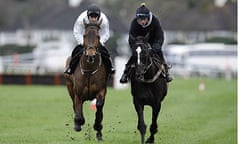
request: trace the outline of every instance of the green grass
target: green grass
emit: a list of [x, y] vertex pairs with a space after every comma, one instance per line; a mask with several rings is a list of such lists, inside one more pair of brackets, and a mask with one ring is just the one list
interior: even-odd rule
[[[169, 91], [167, 96], [163, 103], [161, 112], [158, 120], [159, 130], [155, 137], [156, 143], [170, 144], [237, 144], [237, 81], [214, 80], [208, 79], [204, 80], [206, 87], [205, 91], [198, 91], [198, 85], [201, 79], [179, 80], [177, 79], [169, 84]], [[91, 144], [97, 144], [95, 137], [95, 132], [92, 127], [94, 120], [94, 111], [90, 109], [90, 102], [84, 103], [84, 113], [86, 122], [81, 132], [75, 132], [73, 129], [73, 114], [71, 101], [64, 86], [30, 86], [0, 85], [0, 143], [3, 144]], [[109, 88], [104, 108], [103, 133], [103, 144], [136, 144], [140, 143], [140, 135], [136, 128], [137, 124], [137, 117], [133, 105], [129, 89], [121, 90], [116, 90]], [[146, 106], [145, 113], [145, 119], [149, 129], [151, 119], [150, 108]], [[147, 136], [150, 134], [147, 131]]]

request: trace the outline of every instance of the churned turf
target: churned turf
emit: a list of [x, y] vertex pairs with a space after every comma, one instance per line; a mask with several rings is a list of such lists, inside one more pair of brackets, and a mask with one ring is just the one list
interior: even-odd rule
[[[168, 144], [237, 144], [237, 80], [228, 81], [220, 79], [175, 79], [169, 86], [169, 92], [163, 103], [158, 122], [159, 131], [156, 135], [155, 142], [157, 144], [161, 143]], [[0, 85], [0, 143], [3, 144], [97, 144], [95, 137], [95, 131], [93, 130], [94, 114], [95, 111], [90, 109], [90, 102], [84, 103], [84, 113], [86, 122], [81, 132], [75, 132], [73, 129], [73, 118], [72, 103], [64, 86], [30, 86], [8, 85]], [[103, 131], [103, 144], [140, 144], [140, 135], [137, 129], [137, 116], [133, 106], [129, 88], [122, 90], [116, 90], [109, 87], [104, 108]], [[151, 118], [151, 111], [150, 107], [146, 107], [145, 112], [145, 120], [149, 129]], [[199, 91], [198, 87], [202, 80], [205, 85], [205, 91]], [[150, 135], [148, 131], [146, 136]]]

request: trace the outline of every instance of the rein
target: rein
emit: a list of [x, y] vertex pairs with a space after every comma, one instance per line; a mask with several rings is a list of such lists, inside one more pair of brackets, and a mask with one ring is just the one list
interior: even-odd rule
[[[152, 83], [158, 79], [161, 74], [165, 75], [164, 74], [163, 72], [162, 74], [163, 70], [162, 66], [164, 66], [162, 64], [158, 65], [155, 63], [157, 68], [158, 68], [157, 74], [156, 72], [155, 75], [150, 79], [144, 79], [139, 81], [147, 83]], [[151, 60], [151, 64], [149, 64], [147, 68], [144, 72], [145, 73], [146, 73], [148, 69], [152, 66], [153, 62], [152, 57]]]
[[156, 82], [156, 80], [160, 75], [162, 72], [163, 71], [159, 68], [157, 73], [152, 77], [154, 78], [148, 79], [147, 80], [145, 79], [140, 81], [147, 83], [153, 83], [155, 80]]
[[[139, 80], [139, 81], [147, 83], [152, 83], [157, 80], [162, 73], [163, 71], [162, 64], [158, 64], [161, 62], [157, 59], [154, 59], [157, 61], [153, 62], [153, 58], [151, 56], [150, 58], [150, 62], [144, 70], [144, 75], [153, 65], [154, 64], [155, 64], [158, 70], [151, 79], [146, 79], [144, 78], [143, 80]], [[139, 47], [137, 50], [137, 52], [138, 54], [139, 55], [141, 50], [140, 49]], [[140, 61], [139, 56], [138, 57], [138, 64], [140, 64]], [[145, 44], [143, 43], [136, 43], [139, 44]], [[153, 48], [150, 48], [152, 47], [148, 48], [149, 50]], [[150, 46], [149, 44], [148, 46]], [[164, 76], [164, 73], [163, 74]]]
[[[99, 43], [99, 38], [98, 31], [100, 28], [100, 27], [102, 20], [98, 23], [87, 23], [84, 21], [85, 28], [86, 30], [84, 36], [84, 44], [85, 48], [84, 55], [89, 56], [89, 53], [86, 51], [91, 49], [94, 50], [95, 50], [95, 47], [97, 52], [97, 47]], [[92, 64], [90, 67], [85, 67], [84, 64], [89, 62], [84, 62], [86, 63], [82, 62], [85, 61], [84, 59], [80, 60], [80, 68], [82, 75], [90, 75], [90, 76], [95, 74], [98, 70], [102, 63], [101, 55], [91, 52], [90, 53], [91, 57], [92, 55], [96, 56], [98, 55], [100, 60], [98, 60], [98, 64], [94, 62]]]

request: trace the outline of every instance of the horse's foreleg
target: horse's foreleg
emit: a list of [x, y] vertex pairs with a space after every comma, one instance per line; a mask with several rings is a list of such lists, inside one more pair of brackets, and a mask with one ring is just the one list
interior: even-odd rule
[[102, 132], [101, 131], [103, 127], [102, 125], [103, 113], [102, 111], [103, 107], [104, 106], [97, 106], [96, 104], [97, 110], [95, 114], [95, 118], [94, 129], [97, 131], [96, 136], [97, 140], [100, 141], [102, 140]]
[[96, 106], [97, 110], [95, 114], [95, 118], [94, 129], [97, 131], [96, 136], [96, 137], [98, 141], [102, 141], [102, 133], [101, 131], [103, 127], [102, 124], [103, 116], [103, 112], [104, 100], [105, 100], [104, 96], [106, 91], [105, 90], [101, 92], [100, 93], [96, 98], [97, 98]]
[[140, 132], [141, 136], [141, 143], [144, 144], [145, 135], [146, 131], [146, 125], [144, 121], [144, 106], [134, 103], [135, 109], [137, 113], [138, 117], [138, 123], [137, 127]]
[[157, 121], [158, 117], [161, 107], [161, 102], [160, 104], [156, 104], [156, 106], [152, 107], [152, 123], [150, 127], [150, 131], [151, 135], [150, 136], [147, 140], [146, 143], [154, 143], [154, 135], [157, 133], [158, 129]]
[[75, 96], [74, 99], [74, 110], [75, 114], [74, 123], [74, 127], [75, 131], [81, 131], [81, 126], [84, 125], [85, 121], [83, 114], [82, 107], [83, 103], [81, 99], [77, 96]]

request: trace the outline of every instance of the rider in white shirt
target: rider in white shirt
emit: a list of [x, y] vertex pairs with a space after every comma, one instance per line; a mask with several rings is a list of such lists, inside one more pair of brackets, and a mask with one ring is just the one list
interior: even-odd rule
[[[78, 44], [74, 49], [72, 52], [72, 57], [69, 66], [65, 72], [63, 73], [71, 74], [69, 75], [73, 74], [76, 67], [79, 61], [78, 61], [83, 51], [83, 36], [85, 32], [85, 28], [84, 21], [87, 23], [92, 22], [98, 22], [102, 21], [100, 27], [99, 31], [100, 39], [100, 45], [101, 43], [99, 50], [102, 56], [103, 60], [105, 64], [108, 69], [107, 70], [110, 74], [114, 74], [115, 71], [113, 67], [110, 55], [108, 51], [104, 46], [107, 40], [109, 39], [110, 35], [109, 26], [109, 22], [107, 16], [102, 12], [101, 12], [99, 7], [93, 4], [92, 3], [85, 11], [80, 14], [75, 23], [73, 29], [73, 34]], [[79, 53], [81, 54], [79, 55], [75, 55]]]
[[[74, 25], [73, 32], [74, 36], [78, 43], [78, 44], [83, 45], [83, 36], [85, 31], [85, 27], [83, 21], [85, 20], [88, 24], [91, 20], [91, 22], [100, 22], [98, 21], [102, 20], [101, 27], [100, 25], [101, 29], [99, 31], [100, 37], [100, 41], [102, 45], [108, 40], [110, 36], [109, 27], [109, 22], [105, 14], [99, 11], [101, 13], [97, 14], [94, 12], [96, 11], [91, 11], [87, 10], [80, 14], [80, 15], [77, 19]], [[92, 17], [92, 15], [97, 15], [95, 16], [97, 17]], [[89, 14], [89, 18], [88, 16]], [[99, 16], [100, 14], [100, 18]]]

